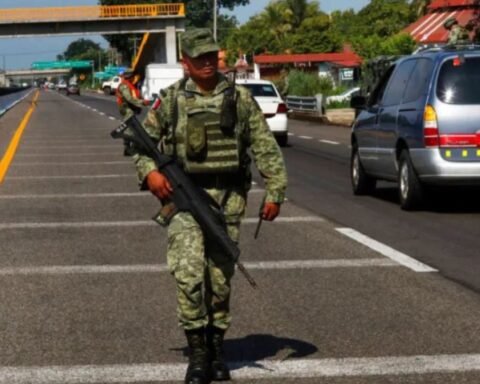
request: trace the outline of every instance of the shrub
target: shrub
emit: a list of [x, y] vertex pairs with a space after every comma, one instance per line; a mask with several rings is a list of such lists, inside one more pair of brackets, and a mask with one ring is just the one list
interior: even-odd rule
[[308, 73], [302, 71], [296, 70], [292, 70], [288, 76], [288, 95], [297, 96], [314, 96], [317, 94], [328, 95], [332, 92], [333, 88], [333, 83], [331, 79], [327, 77], [320, 77], [316, 74]]

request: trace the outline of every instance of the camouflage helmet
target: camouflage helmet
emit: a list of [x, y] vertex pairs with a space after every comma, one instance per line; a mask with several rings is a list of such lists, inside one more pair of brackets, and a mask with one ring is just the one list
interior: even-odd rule
[[452, 27], [453, 25], [458, 24], [458, 22], [455, 17], [450, 17], [443, 23], [444, 28], [448, 29]]
[[180, 40], [181, 44], [181, 49], [183, 53], [192, 58], [198, 57], [206, 53], [214, 52], [218, 52], [220, 49], [214, 39], [212, 34], [210, 30], [206, 28], [197, 28], [195, 29], [191, 29], [183, 33]]

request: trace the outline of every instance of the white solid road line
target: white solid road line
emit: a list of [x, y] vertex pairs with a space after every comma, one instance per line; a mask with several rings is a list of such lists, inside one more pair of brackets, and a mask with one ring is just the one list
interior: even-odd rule
[[438, 272], [437, 270], [413, 258], [367, 236], [351, 228], [336, 228], [337, 231], [377, 252], [378, 252], [404, 266], [416, 272]]
[[[128, 197], [146, 197], [144, 196], [152, 197], [151, 192], [145, 191], [147, 192], [126, 192], [104, 193], [83, 193], [61, 194], [29, 194], [19, 195], [21, 194], [13, 195], [0, 195], [0, 200], [30, 199], [61, 199], [84, 198], [105, 198]], [[262, 189], [253, 189], [248, 192], [254, 194], [258, 193], [262, 193], [266, 192]]]
[[[425, 356], [358, 358], [284, 360], [269, 360], [234, 362], [229, 364], [233, 380], [249, 380], [296, 378], [356, 377], [443, 374], [474, 372], [480, 371], [480, 355], [476, 354], [468, 355], [441, 355]], [[0, 384], [65, 384], [126, 383], [183, 381], [187, 364], [131, 364], [129, 365], [99, 365], [65, 366], [0, 367]]]
[[109, 165], [128, 164], [134, 166], [133, 161], [106, 161], [104, 162], [60, 162], [62, 163], [56, 162], [32, 162], [16, 163], [12, 164], [12, 167], [21, 167], [26, 166], [31, 167], [40, 166], [42, 167], [47, 165], [58, 166], [68, 166], [91, 165]]
[[25, 154], [19, 154], [15, 156], [16, 159], [21, 158], [29, 158], [34, 157], [32, 158], [43, 157], [69, 157], [67, 158], [76, 157], [94, 156], [115, 155], [119, 155], [121, 147], [119, 146], [117, 151], [113, 152], [103, 152], [103, 151], [100, 153], [96, 152], [82, 153], [64, 153], [52, 154], [48, 153], [40, 154], [31, 154], [33, 153]]
[[[6, 267], [0, 268], [0, 276], [17, 275], [60, 275], [83, 274], [147, 273], [160, 273], [169, 271], [167, 264], [143, 264], [141, 265], [65, 265], [43, 266], [19, 267]], [[284, 261], [246, 262], [243, 265], [250, 270], [281, 270], [304, 269], [352, 268], [371, 267], [399, 267], [398, 263], [382, 258], [375, 258], [373, 259], [345, 259]]]
[[26, 145], [22, 146], [22, 149], [33, 149], [37, 150], [42, 149], [76, 149], [103, 148], [120, 148], [120, 145], [108, 144], [106, 145], [60, 145], [44, 146], [30, 145]]
[[146, 197], [144, 196], [152, 197], [151, 192], [118, 192], [116, 193], [88, 193], [56, 194], [36, 194], [14, 195], [0, 195], [0, 200], [10, 200], [21, 199], [19, 200], [27, 199], [31, 200], [36, 199], [57, 199], [88, 198], [105, 198], [128, 197]]
[[[0, 230], [25, 229], [36, 229], [59, 228], [93, 228], [116, 227], [130, 227], [157, 226], [158, 224], [152, 220], [140, 220], [136, 221], [113, 221], [103, 222], [99, 221], [89, 222], [42, 222], [34, 223], [30, 222], [20, 223], [0, 223]], [[280, 223], [307, 223], [324, 222], [324, 219], [313, 216], [308, 216], [304, 217], [288, 217], [284, 218], [280, 217], [273, 222], [268, 224], [273, 225]], [[258, 218], [256, 217], [243, 219], [241, 224], [258, 224]]]
[[135, 177], [135, 174], [106, 174], [104, 175], [76, 175], [54, 176], [7, 176], [8, 180], [22, 180], [26, 179], [31, 180], [38, 180], [61, 179], [90, 179], [113, 178], [120, 178]]

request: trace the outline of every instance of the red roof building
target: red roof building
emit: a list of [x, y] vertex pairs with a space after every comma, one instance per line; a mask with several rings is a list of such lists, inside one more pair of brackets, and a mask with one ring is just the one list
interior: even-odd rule
[[342, 53], [319, 53], [297, 54], [281, 54], [277, 55], [265, 54], [258, 55], [254, 57], [255, 72], [257, 77], [268, 78], [275, 78], [279, 76], [283, 68], [299, 68], [309, 72], [316, 73], [320, 76], [329, 76], [337, 83], [344, 81], [353, 81], [362, 63], [362, 58], [348, 49], [346, 49]]
[[282, 64], [292, 64], [295, 66], [309, 67], [319, 63], [329, 62], [341, 67], [350, 68], [359, 67], [363, 61], [359, 56], [352, 52], [343, 52], [341, 53], [320, 53], [298, 54], [271, 55], [265, 54], [254, 56], [254, 62], [259, 65]]
[[477, 0], [433, 0], [429, 7], [429, 12], [424, 16], [406, 28], [404, 31], [409, 33], [415, 41], [420, 44], [447, 43], [449, 31], [442, 26], [446, 20], [451, 17], [455, 17], [461, 26], [465, 26], [469, 21], [477, 19], [480, 15], [480, 6]]

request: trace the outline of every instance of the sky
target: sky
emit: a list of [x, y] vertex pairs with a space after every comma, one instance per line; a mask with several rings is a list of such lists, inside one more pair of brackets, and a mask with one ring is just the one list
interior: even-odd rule
[[[70, 43], [80, 38], [87, 38], [99, 43], [103, 48], [107, 48], [108, 44], [101, 36], [86, 35], [80, 36], [37, 38], [0, 38], [0, 68], [9, 70], [12, 69], [25, 69], [30, 68], [31, 63], [35, 61], [50, 61], [55, 60], [57, 55], [63, 53]], [[0, 9], [13, 8], [53, 7], [66, 6], [97, 5], [98, 0], [0, 0]], [[250, 4], [242, 7], [238, 7], [232, 12], [225, 11], [226, 14], [235, 14], [240, 23], [244, 23], [252, 16], [262, 11], [271, 0], [250, 0]], [[370, 0], [320, 0], [321, 9], [326, 12], [331, 12], [335, 10], [351, 8], [358, 10], [367, 4]]]

